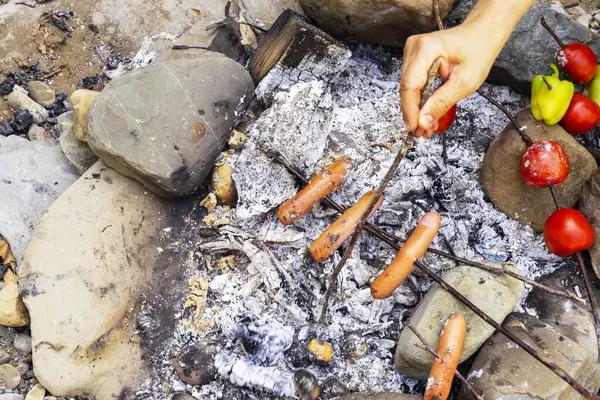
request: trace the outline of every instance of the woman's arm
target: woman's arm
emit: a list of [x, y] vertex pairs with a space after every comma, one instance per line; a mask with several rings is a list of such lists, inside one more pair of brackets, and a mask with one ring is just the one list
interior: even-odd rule
[[[417, 136], [430, 137], [437, 127], [437, 120], [461, 99], [470, 95], [483, 83], [496, 59], [517, 23], [536, 0], [480, 0], [463, 24], [447, 30], [413, 36], [408, 39], [405, 46], [400, 89], [402, 111], [408, 130], [417, 129]], [[426, 83], [428, 69], [438, 57], [443, 57], [443, 62], [440, 68], [440, 76], [446, 81], [419, 111], [420, 92]]]

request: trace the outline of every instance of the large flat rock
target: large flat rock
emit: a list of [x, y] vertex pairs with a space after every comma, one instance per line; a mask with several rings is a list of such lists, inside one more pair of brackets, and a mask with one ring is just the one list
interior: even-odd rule
[[153, 372], [148, 360], [158, 351], [168, 344], [173, 332], [176, 313], [188, 283], [183, 276], [189, 248], [195, 239], [193, 231], [197, 217], [185, 222], [186, 214], [197, 199], [167, 203], [134, 180], [126, 177], [99, 161], [52, 205], [36, 229], [22, 261], [20, 285], [22, 295], [31, 317], [34, 371], [41, 384], [56, 396], [93, 396], [98, 400], [129, 397]]
[[57, 197], [71, 185], [77, 179], [78, 175], [64, 156], [58, 142], [51, 140], [44, 140], [31, 142], [18, 136], [0, 137], [0, 203], [0, 233], [7, 239], [18, 263], [20, 261], [34, 229], [41, 216]]
[[216, 158], [226, 143], [228, 133], [245, 106], [251, 99], [254, 87], [250, 75], [240, 64], [217, 53], [211, 53], [199, 58], [164, 62], [130, 72], [110, 82], [96, 100], [89, 111], [88, 142], [93, 151], [107, 163], [125, 175], [135, 178], [160, 195], [164, 196], [183, 195], [193, 192], [209, 173]]
[[[511, 218], [531, 227], [538, 232], [542, 232], [547, 218], [557, 209], [548, 188], [537, 188], [529, 186], [522, 179], [520, 173], [520, 162], [522, 154], [526, 147], [513, 125], [509, 124], [492, 142], [485, 156], [480, 172], [480, 182], [487, 195], [496, 206]], [[584, 184], [590, 177], [597, 167], [596, 161], [592, 155], [559, 125], [549, 126], [533, 118], [528, 110], [516, 114], [516, 119], [523, 126], [527, 127], [526, 132], [534, 141], [541, 140], [548, 140], [555, 141], [562, 145], [569, 159], [570, 165], [570, 172], [567, 179], [562, 183], [554, 186], [557, 196], [562, 207], [574, 207], [578, 201]]]

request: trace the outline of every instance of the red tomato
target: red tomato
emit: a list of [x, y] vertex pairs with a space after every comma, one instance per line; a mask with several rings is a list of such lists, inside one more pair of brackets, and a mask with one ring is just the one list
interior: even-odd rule
[[587, 84], [594, 78], [596, 70], [598, 66], [598, 61], [592, 49], [588, 46], [582, 43], [571, 43], [566, 45], [559, 50], [556, 57], [558, 65], [568, 73], [573, 81], [580, 84]]
[[456, 104], [455, 103], [437, 122], [438, 122], [438, 128], [437, 128], [435, 133], [440, 134], [445, 134], [454, 121], [455, 119], [457, 108]]
[[583, 251], [589, 249], [594, 242], [595, 238], [594, 230], [583, 214], [574, 209], [568, 208], [561, 208], [552, 214], [546, 222], [544, 229], [544, 237], [547, 248], [553, 253], [562, 257], [568, 257], [579, 251]]
[[540, 188], [546, 187], [550, 184], [558, 184], [565, 181], [570, 171], [570, 165], [568, 157], [564, 149], [559, 143], [552, 141], [537, 141], [527, 147], [522, 156], [520, 167], [520, 172], [523, 179], [528, 185]]
[[568, 132], [574, 135], [579, 135], [587, 133], [596, 126], [597, 126], [600, 121], [600, 107], [597, 103], [580, 93], [574, 93], [572, 100], [566, 113], [559, 124]]

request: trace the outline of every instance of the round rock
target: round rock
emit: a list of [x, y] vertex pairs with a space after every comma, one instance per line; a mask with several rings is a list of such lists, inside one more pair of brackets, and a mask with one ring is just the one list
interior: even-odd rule
[[214, 365], [214, 358], [217, 351], [216, 347], [200, 342], [184, 347], [177, 361], [176, 368], [176, 373], [181, 380], [192, 385], [203, 385], [209, 383], [215, 379], [217, 371]]
[[50, 86], [43, 82], [36, 81], [29, 82], [27, 87], [29, 96], [35, 101], [39, 104], [47, 108], [53, 107], [56, 99], [55, 91]]
[[0, 366], [0, 389], [13, 389], [17, 387], [21, 381], [21, 377], [18, 370], [10, 364], [4, 364]]
[[32, 340], [30, 336], [25, 334], [17, 334], [14, 339], [13, 346], [20, 354], [25, 356], [31, 354], [32, 350]]
[[10, 354], [3, 350], [0, 350], [0, 365], [8, 363], [12, 358]]
[[[413, 34], [428, 32], [435, 29], [435, 22], [431, 0], [388, 0], [384, 1], [376, 0], [299, 0], [300, 4], [307, 15], [315, 20], [321, 28], [334, 36], [393, 46], [403, 46], [406, 39]], [[441, 17], [445, 18], [452, 8], [453, 0], [439, 0]]]
[[189, 194], [195, 190], [209, 174], [214, 162], [225, 144], [231, 128], [252, 97], [254, 86], [249, 73], [238, 63], [217, 53], [210, 53], [201, 58], [163, 62], [127, 73], [110, 82], [91, 106], [88, 117], [88, 142], [93, 151], [108, 164], [120, 172], [141, 182], [159, 195], [167, 197]]
[[[556, 209], [553, 199], [549, 190], [532, 187], [527, 185], [520, 176], [520, 163], [522, 154], [526, 147], [517, 130], [510, 124], [492, 141], [484, 158], [480, 173], [480, 182], [486, 194], [497, 207], [511, 218], [529, 226], [538, 232], [542, 232], [546, 220]], [[596, 161], [591, 154], [559, 125], [549, 126], [536, 120], [531, 116], [530, 111], [526, 110], [517, 114], [516, 119], [523, 126], [527, 127], [526, 132], [534, 141], [541, 140], [552, 140], [562, 145], [567, 154], [570, 164], [570, 172], [567, 179], [559, 185], [555, 185], [555, 191], [562, 207], [574, 207], [578, 200], [584, 184], [590, 177], [597, 167]]]

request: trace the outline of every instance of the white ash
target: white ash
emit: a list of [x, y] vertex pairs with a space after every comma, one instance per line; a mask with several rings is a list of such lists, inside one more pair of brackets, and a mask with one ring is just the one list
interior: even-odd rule
[[105, 68], [104, 73], [111, 80], [116, 78], [128, 71], [148, 66], [158, 59], [160, 57], [161, 53], [155, 44], [165, 41], [174, 41], [178, 36], [163, 32], [162, 33], [144, 38], [141, 47], [133, 58], [120, 62], [116, 69], [110, 70]]
[[[396, 154], [389, 147], [399, 148], [404, 127], [400, 111], [398, 94], [401, 59], [389, 51], [367, 46], [358, 46], [345, 71], [327, 87], [320, 83], [303, 83], [291, 89], [293, 93], [309, 88], [303, 103], [289, 93], [282, 93], [251, 129], [247, 146], [234, 162], [234, 177], [240, 196], [236, 217], [215, 236], [199, 244], [199, 254], [206, 255], [231, 249], [246, 254], [250, 260], [224, 275], [208, 272], [203, 265], [199, 273], [211, 280], [204, 319], [208, 327], [201, 333], [179, 327], [171, 352], [175, 355], [185, 344], [208, 338], [218, 341], [222, 349], [218, 363], [222, 377], [213, 383], [196, 388], [186, 386], [186, 392], [203, 399], [231, 398], [232, 383], [245, 387], [242, 398], [294, 397], [291, 384], [294, 372], [300, 368], [310, 370], [321, 383], [335, 376], [351, 391], [422, 393], [426, 382], [410, 379], [396, 372], [393, 365], [393, 348], [404, 321], [432, 282], [417, 270], [391, 298], [376, 302], [370, 297], [369, 284], [396, 253], [367, 234], [362, 235], [348, 264], [339, 276], [337, 293], [332, 297], [326, 325], [316, 323], [333, 268], [340, 258], [339, 252], [325, 263], [316, 264], [307, 252], [308, 245], [322, 233], [335, 218], [335, 213], [319, 207], [292, 226], [283, 226], [274, 215], [275, 208], [297, 191], [296, 183], [282, 167], [267, 158], [258, 147], [259, 139], [266, 138], [309, 176], [324, 158], [330, 160], [334, 153], [343, 153], [351, 158], [355, 167], [334, 199], [344, 205], [350, 205], [368, 190], [375, 189]], [[447, 251], [444, 236], [458, 255], [472, 260], [513, 262], [525, 275], [538, 279], [558, 267], [563, 260], [548, 253], [540, 235], [504, 215], [486, 199], [478, 181], [479, 170], [487, 144], [509, 123], [505, 117], [482, 97], [473, 95], [459, 103], [457, 120], [448, 133], [448, 166], [442, 165], [440, 138], [419, 139], [402, 164], [386, 192], [385, 201], [373, 219], [377, 224], [401, 237], [407, 237], [426, 209], [438, 211], [443, 219], [441, 230], [433, 245]], [[291, 332], [294, 343], [267, 367], [257, 365], [235, 334], [247, 316], [267, 319], [275, 323], [272, 334], [281, 336], [283, 327]], [[323, 367], [307, 361], [306, 344], [313, 338], [325, 339], [333, 345], [335, 353], [331, 366]], [[528, 101], [507, 88], [485, 85], [484, 89], [514, 113], [528, 106]], [[357, 359], [347, 356], [349, 337], [358, 337], [369, 345], [365, 355]], [[443, 273], [455, 267], [455, 262], [428, 254], [424, 259], [436, 272]], [[172, 391], [183, 387], [169, 364], [159, 372]], [[301, 127], [308, 127], [315, 141], [304, 139]], [[323, 93], [330, 98], [321, 104]], [[277, 122], [286, 123], [278, 129]]]

